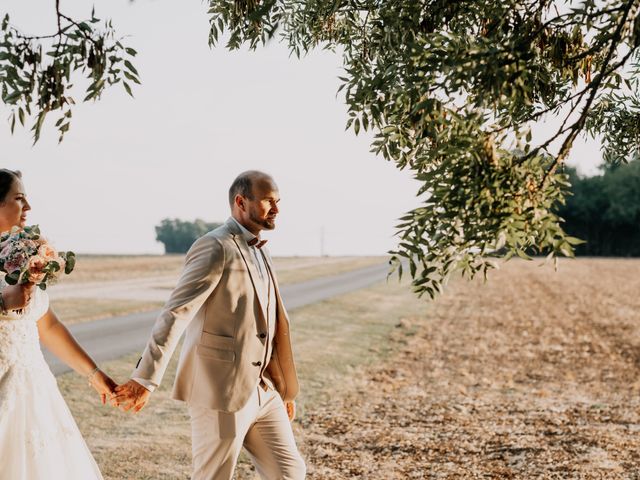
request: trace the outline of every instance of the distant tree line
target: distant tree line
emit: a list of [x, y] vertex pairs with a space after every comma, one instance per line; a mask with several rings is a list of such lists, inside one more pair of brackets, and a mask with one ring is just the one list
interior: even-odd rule
[[196, 239], [221, 225], [221, 223], [211, 223], [198, 219], [192, 222], [175, 219], [165, 218], [155, 227], [156, 233], [156, 240], [164, 244], [165, 249], [165, 253], [186, 253]]
[[565, 219], [564, 229], [570, 235], [583, 239], [586, 243], [576, 246], [576, 255], [609, 256], [640, 256], [640, 158], [625, 164], [605, 167], [602, 175], [590, 177], [580, 177], [574, 169], [568, 169], [572, 194], [566, 198], [566, 205], [559, 209], [559, 216]]

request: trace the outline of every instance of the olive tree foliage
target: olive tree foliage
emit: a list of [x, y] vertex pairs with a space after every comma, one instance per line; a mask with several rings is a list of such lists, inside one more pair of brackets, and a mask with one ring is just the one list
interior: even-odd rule
[[[418, 193], [420, 204], [402, 218], [398, 228], [399, 243], [390, 260], [402, 272], [402, 258], [408, 262], [416, 292], [434, 297], [455, 271], [471, 277], [495, 267], [495, 258], [528, 257], [528, 253], [573, 256], [573, 247], [581, 241], [566, 234], [554, 209], [563, 204], [569, 182], [562, 167], [579, 133], [602, 137], [604, 157], [611, 162], [625, 161], [637, 154], [640, 138], [640, 102], [637, 75], [640, 68], [638, 0], [576, 1], [522, 0], [209, 0], [210, 44], [215, 45], [226, 32], [226, 48], [237, 49], [246, 44], [253, 50], [275, 38], [286, 43], [294, 55], [301, 56], [316, 48], [331, 49], [342, 55], [344, 68], [339, 85], [348, 106], [347, 129], [373, 131], [372, 151], [403, 169], [410, 169], [422, 185]], [[550, 134], [532, 134], [532, 126], [545, 120], [556, 126]]]
[[50, 23], [55, 27], [54, 33], [38, 35], [24, 33], [18, 26], [13, 24], [9, 14], [3, 15], [0, 31], [0, 90], [2, 101], [11, 108], [10, 127], [12, 133], [18, 121], [23, 126], [31, 120], [34, 142], [38, 141], [46, 116], [53, 111], [57, 113], [56, 127], [61, 140], [70, 127], [73, 106], [76, 102], [72, 94], [73, 82], [84, 76], [89, 84], [86, 88], [84, 101], [99, 99], [106, 87], [120, 83], [128, 93], [132, 96], [131, 83], [139, 83], [138, 72], [130, 61], [136, 54], [135, 50], [124, 45], [122, 40], [116, 37], [116, 32], [110, 20], [102, 21], [91, 10], [91, 17], [85, 20], [72, 19], [61, 11], [60, 0], [55, 0], [55, 16]]

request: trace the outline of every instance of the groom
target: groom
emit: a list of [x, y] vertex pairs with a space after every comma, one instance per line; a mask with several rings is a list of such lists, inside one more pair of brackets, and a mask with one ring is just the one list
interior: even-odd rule
[[126, 410], [138, 411], [144, 407], [151, 393], [159, 384], [182, 334], [186, 331], [175, 379], [172, 397], [187, 402], [191, 418], [193, 463], [192, 480], [231, 480], [241, 448], [246, 447], [262, 479], [302, 480], [305, 476], [305, 465], [296, 446], [291, 426], [295, 410], [293, 401], [299, 389], [290, 340], [289, 321], [280, 296], [271, 259], [260, 235], [261, 230], [274, 230], [280, 197], [276, 184], [269, 175], [258, 171], [247, 171], [237, 177], [229, 189], [231, 216], [224, 225], [197, 239], [187, 254], [182, 275], [155, 323], [146, 347], [129, 381], [117, 388], [113, 402]]

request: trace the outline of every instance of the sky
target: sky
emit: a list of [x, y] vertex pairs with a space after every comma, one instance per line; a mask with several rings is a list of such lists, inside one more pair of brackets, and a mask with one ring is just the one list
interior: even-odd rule
[[[229, 215], [227, 192], [232, 180], [243, 170], [258, 169], [271, 173], [279, 186], [281, 201], [277, 229], [265, 233], [272, 255], [381, 255], [395, 247], [397, 218], [420, 204], [415, 195], [419, 186], [408, 170], [404, 171], [369, 152], [372, 136], [345, 131], [346, 107], [337, 93], [342, 60], [337, 53], [317, 51], [299, 61], [277, 42], [253, 52], [207, 47], [208, 20], [204, 3], [161, 0], [96, 0], [93, 5], [99, 18], [110, 18], [128, 45], [140, 52], [134, 61], [143, 83], [134, 89], [135, 100], [118, 87], [107, 90], [100, 101], [76, 105], [70, 130], [61, 145], [54, 127], [55, 115], [47, 121], [41, 140], [34, 147], [30, 130], [17, 128], [13, 136], [5, 120], [11, 111], [0, 103], [0, 166], [20, 170], [33, 208], [28, 223], [40, 225], [44, 234], [59, 248], [83, 253], [148, 254], [163, 253], [163, 245], [155, 241], [154, 226], [166, 217], [190, 220], [224, 221]], [[43, 34], [55, 32], [54, 0], [3, 0], [0, 14], [8, 13], [25, 34]], [[596, 143], [581, 141], [574, 149], [571, 160], [584, 174], [594, 174], [600, 157]], [[61, 11], [76, 18], [89, 18], [92, 5], [78, 0], [61, 0]], [[543, 123], [536, 128], [543, 133], [552, 126]], [[78, 90], [76, 100], [85, 96]]]

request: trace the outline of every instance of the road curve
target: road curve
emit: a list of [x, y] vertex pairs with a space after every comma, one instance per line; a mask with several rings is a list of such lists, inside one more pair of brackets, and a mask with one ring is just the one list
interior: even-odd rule
[[[152, 326], [159, 312], [154, 311], [115, 317], [72, 325], [68, 328], [80, 344], [92, 357], [98, 363], [119, 358], [124, 355], [143, 350]], [[281, 293], [284, 303], [289, 311], [339, 295], [364, 288], [385, 279], [389, 269], [388, 264], [380, 264], [335, 275], [319, 278], [304, 282], [281, 286]], [[43, 348], [45, 359], [56, 376], [71, 370], [44, 348]]]

